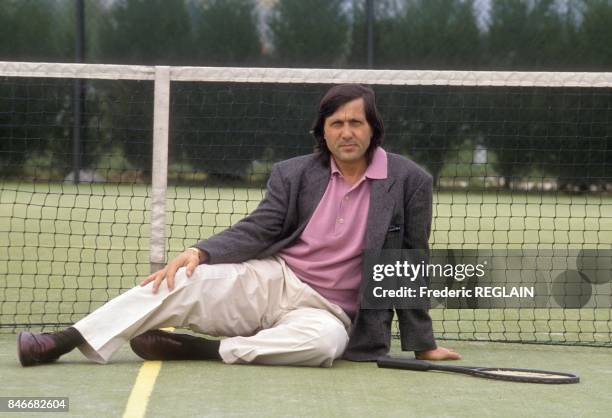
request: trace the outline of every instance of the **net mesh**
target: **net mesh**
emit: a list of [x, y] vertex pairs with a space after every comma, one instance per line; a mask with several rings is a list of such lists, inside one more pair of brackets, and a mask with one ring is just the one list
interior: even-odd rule
[[[88, 79], [83, 121], [80, 184], [74, 184], [72, 72], [64, 78], [4, 77], [0, 79], [0, 330], [11, 332], [24, 328], [52, 328], [71, 324], [95, 308], [135, 284], [149, 272], [149, 250], [153, 104], [153, 81], [111, 81]], [[427, 169], [435, 178], [432, 248], [612, 249], [612, 88], [561, 82], [548, 88], [538, 84], [542, 75], [526, 73], [521, 83], [485, 83], [503, 78], [500, 73], [484, 74], [477, 83], [468, 83], [480, 74], [463, 73], [464, 81], [443, 83], [430, 72], [401, 72], [403, 77], [424, 82], [380, 83], [382, 75], [368, 71], [386, 127], [385, 150], [406, 155]], [[314, 144], [309, 131], [319, 99], [331, 85], [323, 76], [320, 83], [308, 79], [308, 70], [299, 70], [303, 77], [279, 77], [278, 82], [245, 81], [245, 69], [235, 69], [237, 81], [193, 81], [208, 69], [178, 70], [171, 84], [168, 186], [166, 204], [166, 260], [196, 242], [232, 225], [254, 209], [260, 200], [273, 162], [311, 152]], [[435, 331], [438, 338], [599, 345], [612, 345], [612, 322], [609, 304], [581, 309], [432, 309]], [[610, 299], [610, 282], [595, 283], [593, 294]], [[109, 66], [101, 66], [97, 74], [108, 75]], [[548, 79], [565, 79], [561, 73]]]
[[4, 331], [33, 327], [52, 327], [71, 323], [131, 286], [148, 271], [149, 202], [150, 152], [152, 125], [150, 109], [152, 101], [152, 82], [111, 82], [96, 80], [89, 82], [82, 130], [80, 184], [74, 184], [72, 135], [73, 131], [73, 111], [72, 107], [73, 79], [18, 78], [8, 77], [0, 80], [0, 325]]

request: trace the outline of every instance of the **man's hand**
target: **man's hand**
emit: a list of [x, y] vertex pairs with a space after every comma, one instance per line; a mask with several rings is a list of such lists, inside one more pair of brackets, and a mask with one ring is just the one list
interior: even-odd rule
[[461, 355], [457, 352], [453, 350], [442, 347], [438, 347], [434, 350], [422, 351], [415, 351], [415, 357], [420, 360], [457, 360], [461, 359]]
[[204, 251], [199, 250], [199, 253], [191, 249], [188, 249], [169, 262], [164, 268], [150, 275], [141, 282], [140, 286], [144, 286], [151, 282], [154, 282], [152, 289], [153, 294], [157, 293], [159, 287], [164, 279], [166, 279], [168, 288], [171, 292], [174, 288], [175, 275], [178, 269], [182, 267], [186, 267], [186, 273], [188, 277], [191, 277], [195, 268], [202, 262], [206, 261], [207, 255]]

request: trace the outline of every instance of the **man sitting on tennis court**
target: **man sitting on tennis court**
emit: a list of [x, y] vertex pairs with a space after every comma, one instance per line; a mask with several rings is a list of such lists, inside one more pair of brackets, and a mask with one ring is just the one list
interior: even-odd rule
[[[349, 84], [332, 87], [322, 99], [313, 130], [317, 143], [316, 153], [280, 162], [274, 166], [268, 183], [266, 195], [255, 211], [232, 227], [187, 249], [161, 270], [149, 276], [138, 286], [115, 298], [64, 331], [53, 333], [20, 333], [18, 337], [19, 358], [23, 366], [51, 362], [77, 346], [90, 360], [105, 363], [128, 340], [137, 355], [147, 360], [220, 359], [227, 363], [249, 363], [330, 367], [338, 357], [359, 361], [375, 360], [389, 351], [393, 309], [360, 309], [363, 249], [404, 248], [427, 249], [432, 215], [432, 177], [411, 161], [381, 149], [384, 131], [372, 89], [361, 85]], [[430, 317], [426, 310], [397, 309], [402, 350], [415, 352], [416, 358], [434, 360], [459, 359], [458, 352], [436, 346]], [[208, 335], [226, 337], [220, 341], [158, 330], [163, 327], [180, 327]]]

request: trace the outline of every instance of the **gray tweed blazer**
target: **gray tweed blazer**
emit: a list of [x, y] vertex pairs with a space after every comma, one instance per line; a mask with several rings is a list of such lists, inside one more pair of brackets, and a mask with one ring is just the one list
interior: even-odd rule
[[[209, 254], [209, 263], [235, 263], [257, 258], [264, 258], [274, 255], [295, 241], [305, 228], [325, 191], [330, 177], [330, 168], [323, 165], [314, 153], [280, 162], [274, 165], [268, 182], [266, 195], [257, 208], [249, 215], [228, 229], [194, 245]], [[432, 217], [432, 177], [415, 163], [397, 154], [388, 153], [388, 178], [380, 180], [372, 180], [370, 207], [367, 220], [366, 249], [379, 250], [390, 248], [427, 249]], [[343, 358], [356, 361], [372, 361], [387, 353], [390, 347], [393, 310], [389, 309], [382, 310], [360, 309], [354, 319], [349, 342]], [[408, 309], [397, 309], [402, 351], [418, 351], [436, 348], [430, 316], [426, 310]]]

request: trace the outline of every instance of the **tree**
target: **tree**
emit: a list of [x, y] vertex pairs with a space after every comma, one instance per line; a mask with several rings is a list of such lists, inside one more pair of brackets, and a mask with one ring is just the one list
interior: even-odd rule
[[[552, 174], [556, 150], [565, 147], [564, 117], [568, 116], [565, 92], [558, 89], [514, 88], [490, 88], [481, 100], [477, 115], [479, 131], [487, 148], [496, 155], [496, 162], [492, 165], [497, 174], [504, 178], [504, 185], [509, 188], [527, 176], [541, 178]], [[497, 70], [556, 70], [567, 68], [573, 57], [573, 46], [575, 35], [575, 17], [571, 8], [564, 10], [553, 0], [514, 1], [510, 0], [501, 0], [491, 3], [490, 21], [485, 36], [485, 42], [487, 66]]]
[[419, 68], [430, 69], [446, 69], [473, 68], [478, 64], [480, 55], [480, 35], [473, 9], [473, 0], [404, 0], [399, 11], [399, 15], [380, 36], [380, 44], [376, 49], [376, 61], [378, 67], [413, 69]]
[[545, 175], [551, 156], [551, 148], [558, 146], [561, 133], [555, 130], [555, 124], [563, 113], [563, 106], [559, 100], [560, 92], [550, 89], [492, 87], [485, 89], [481, 89], [478, 101], [476, 124], [483, 143], [488, 150], [495, 153], [496, 161], [491, 165], [495, 172], [504, 179], [504, 187], [509, 188], [524, 177]]
[[196, 4], [193, 12], [194, 18], [194, 53], [197, 58], [198, 65], [221, 65], [225, 66], [252, 65], [260, 61], [261, 47], [257, 25], [253, 0], [208, 0]]
[[0, 9], [0, 59], [9, 61], [41, 61], [52, 62], [72, 60], [73, 54], [73, 36], [74, 16], [72, 4], [68, 1], [32, 0], [4, 0]]
[[574, 60], [575, 17], [571, 8], [564, 13], [554, 0], [535, 0], [531, 1], [499, 0], [492, 3], [490, 22], [486, 36], [486, 53], [487, 65], [495, 69], [506, 70], [558, 70], [562, 67], [580, 64]]
[[[591, 185], [612, 184], [612, 128], [609, 122], [612, 117], [612, 99], [606, 90], [592, 89], [584, 91], [582, 95], [573, 94], [576, 99], [568, 109], [567, 118], [575, 122], [575, 131], [568, 139], [564, 147], [557, 151], [555, 162], [559, 165], [555, 167], [561, 179], [561, 185], [569, 190], [584, 189]], [[609, 46], [609, 40], [612, 36], [612, 2], [605, 0], [582, 0], [577, 7], [583, 12], [577, 35], [576, 59], [586, 71], [610, 71], [612, 67], [612, 53]]]
[[[65, 129], [69, 126], [71, 85], [64, 80], [48, 79], [31, 79], [10, 77], [0, 81], [0, 176], [21, 176], [24, 165], [28, 160], [32, 170], [28, 175], [40, 178], [49, 178], [51, 171], [56, 172], [66, 165], [67, 156], [66, 149], [69, 144], [70, 133]], [[65, 61], [71, 59], [73, 43], [71, 37], [73, 23], [71, 3], [60, 2], [25, 0], [8, 0], [3, 2], [0, 12], [0, 60], [27, 61]]]
[[112, 4], [99, 28], [102, 34], [98, 38], [100, 45], [98, 60], [107, 63], [136, 64], [143, 65], [187, 65], [193, 63], [194, 47], [190, 18], [183, 0], [118, 0]]
[[[348, 66], [359, 68], [365, 68], [367, 64], [367, 19], [365, 7], [365, 0], [360, 0], [353, 3], [352, 18], [352, 28], [350, 38], [350, 46], [347, 60]], [[379, 67], [378, 56], [383, 40], [387, 35], [397, 24], [396, 20], [400, 18], [400, 14], [395, 0], [378, 0], [373, 3], [374, 9], [373, 39], [374, 59], [374, 68]]]
[[[224, 85], [205, 83], [178, 83], [173, 90], [173, 97], [170, 150], [172, 163], [185, 169], [208, 173], [209, 178], [234, 180], [246, 175], [252, 161], [260, 157], [265, 147], [260, 138], [256, 138], [261, 125], [261, 117], [250, 118], [258, 109], [258, 90], [250, 87], [244, 88], [238, 85]], [[200, 3], [193, 3], [193, 17], [196, 48], [194, 54], [199, 65], [220, 65], [227, 66], [252, 65], [260, 61], [261, 47], [253, 0], [208, 0]]]
[[605, 0], [583, 0], [581, 5], [582, 11], [582, 21], [579, 27], [578, 34], [578, 46], [577, 51], [581, 60], [586, 66], [585, 70], [594, 71], [610, 71], [612, 68], [612, 53], [609, 40], [612, 39], [612, 2]]
[[209, 178], [218, 181], [235, 181], [246, 179], [259, 181], [265, 173], [253, 166], [253, 161], [259, 161], [264, 166], [268, 163], [312, 151], [315, 142], [308, 132], [315, 115], [316, 104], [322, 93], [323, 85], [297, 86], [293, 85], [226, 83], [182, 83], [173, 91], [173, 125], [171, 138], [172, 160], [186, 163], [186, 168], [206, 172]]
[[612, 127], [609, 122], [612, 117], [612, 98], [609, 93], [596, 88], [590, 89], [563, 89], [556, 100], [556, 104], [549, 107], [548, 112], [552, 109], [556, 108], [560, 110], [554, 125], [548, 129], [554, 130], [549, 141], [546, 173], [557, 178], [561, 190], [570, 191], [588, 191], [592, 186], [601, 187], [611, 183], [612, 177]]
[[[413, 69], [417, 68], [436, 69], [463, 68], [477, 63], [480, 39], [471, 1], [449, 0], [406, 0], [402, 2], [389, 1], [389, 8], [376, 9], [375, 36], [375, 66], [379, 68], [392, 68]], [[381, 110], [387, 127], [386, 143], [389, 149], [408, 155], [427, 168], [437, 181], [448, 155], [458, 148], [473, 132], [473, 125], [464, 120], [468, 111], [462, 103], [463, 97], [458, 89], [450, 90], [438, 87], [413, 86], [409, 87], [394, 86], [377, 89]], [[361, 53], [356, 38], [365, 28], [363, 10], [359, 7], [356, 11], [354, 38], [351, 59], [357, 59]]]
[[274, 49], [274, 62], [283, 66], [326, 67], [336, 67], [343, 63], [347, 52], [349, 23], [343, 0], [313, 0], [309, 1], [297, 0], [278, 0], [271, 13], [269, 24], [271, 38]]
[[[105, 9], [99, 8], [101, 22], [97, 25], [95, 39], [97, 43], [95, 50], [95, 62], [148, 65], [184, 65], [194, 63], [193, 35], [190, 17], [184, 0], [118, 0]], [[88, 109], [97, 108], [99, 113], [89, 110], [93, 115], [90, 124], [97, 127], [87, 133], [94, 137], [99, 159], [114, 153], [127, 159], [127, 164], [136, 169], [149, 170], [152, 156], [153, 91], [152, 82], [120, 81], [110, 82], [96, 81], [90, 83], [90, 99], [87, 104]]]
[[[144, 64], [207, 65], [249, 65], [258, 60], [261, 48], [252, 0], [207, 0], [198, 2], [157, 0], [152, 1], [134, 0], [124, 0], [114, 4], [108, 12], [107, 24], [101, 27], [99, 59], [125, 63]], [[235, 142], [244, 140], [242, 134], [234, 133], [232, 138], [224, 131], [215, 130], [213, 126], [227, 119], [220, 116], [217, 120], [206, 118], [201, 106], [211, 100], [208, 89], [200, 83], [172, 83], [170, 150], [173, 164], [193, 164], [195, 169], [216, 172], [237, 171], [224, 155], [233, 153]], [[104, 107], [111, 112], [105, 116], [104, 123], [111, 135], [105, 137], [107, 151], [121, 147], [131, 166], [147, 170], [151, 157], [151, 144], [142, 137], [141, 132], [152, 129], [152, 90], [143, 83], [117, 82], [107, 86], [100, 86], [98, 94]], [[239, 164], [242, 168], [250, 162], [242, 158]], [[113, 108], [108, 105], [109, 101], [118, 103]], [[221, 103], [213, 112], [218, 112], [223, 108]], [[130, 124], [129, 117], [135, 122]]]

